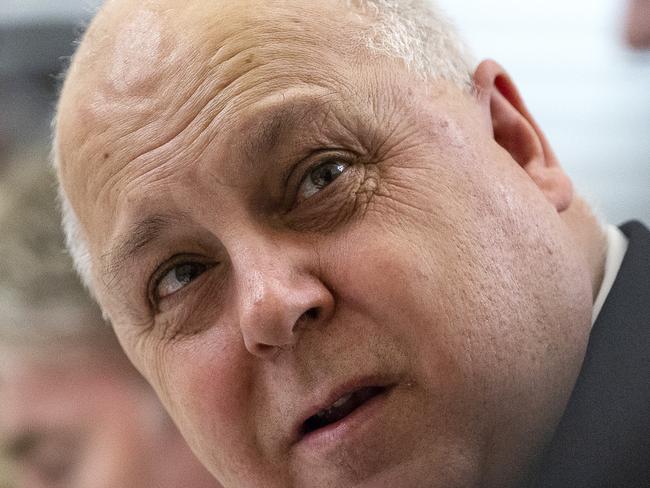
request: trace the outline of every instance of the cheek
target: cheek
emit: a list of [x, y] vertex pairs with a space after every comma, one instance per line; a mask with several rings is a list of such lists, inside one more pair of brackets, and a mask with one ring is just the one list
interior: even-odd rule
[[451, 396], [463, 395], [460, 391], [461, 379], [465, 374], [461, 356], [465, 347], [451, 315], [459, 306], [458, 301], [451, 301], [448, 291], [463, 284], [459, 282], [450, 283], [446, 273], [456, 268], [451, 265], [455, 247], [432, 234], [425, 239], [419, 229], [402, 229], [398, 232], [388, 232], [381, 226], [367, 222], [362, 226], [347, 234], [341, 241], [345, 245], [336, 247], [336, 252], [322, 252], [334, 257], [328, 262], [322, 257], [322, 263], [339, 299], [338, 309], [345, 323], [347, 317], [358, 317], [364, 322], [364, 342], [374, 340], [379, 344], [387, 344], [386, 350], [397, 350], [410, 364], [407, 368], [421, 377], [414, 379], [428, 390], [445, 391]]
[[[251, 401], [252, 374], [245, 359], [247, 354], [240, 341], [228, 336], [235, 332], [225, 332], [215, 327], [169, 345], [163, 359], [159, 363], [159, 383], [156, 387], [164, 403], [185, 437], [206, 464], [213, 467], [224, 466], [224, 459], [231, 458], [242, 462], [244, 450], [256, 445], [255, 433], [249, 422], [254, 406]], [[228, 451], [218, 450], [216, 446], [229, 446]]]
[[373, 333], [397, 342], [414, 357], [424, 358], [414, 367], [433, 390], [444, 391], [457, 402], [495, 402], [506, 392], [516, 394], [520, 384], [534, 384], [528, 379], [545, 376], [540, 368], [549, 358], [545, 356], [556, 337], [562, 337], [572, 304], [561, 298], [572, 296], [570, 274], [581, 274], [579, 269], [567, 270], [567, 263], [576, 260], [564, 248], [559, 218], [525, 178], [508, 165], [494, 162], [498, 177], [478, 167], [459, 176], [443, 169], [437, 174], [436, 183], [428, 188], [416, 186], [427, 178], [415, 178], [406, 189], [394, 185], [384, 196], [378, 194], [362, 222], [330, 247], [321, 249], [322, 264], [344, 307], [351, 307], [377, 324]]

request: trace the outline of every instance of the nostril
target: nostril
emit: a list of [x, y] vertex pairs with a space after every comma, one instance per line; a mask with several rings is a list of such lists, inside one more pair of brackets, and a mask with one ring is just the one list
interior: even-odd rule
[[303, 318], [310, 320], [315, 320], [319, 318], [320, 314], [320, 309], [317, 307], [312, 307], [303, 314]]
[[268, 355], [272, 355], [277, 352], [277, 347], [275, 346], [260, 343], [256, 345], [257, 353], [258, 354], [266, 356]]

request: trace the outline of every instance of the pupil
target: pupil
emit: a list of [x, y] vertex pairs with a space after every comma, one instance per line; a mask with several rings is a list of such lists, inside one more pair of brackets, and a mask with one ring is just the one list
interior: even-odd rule
[[191, 264], [185, 264], [177, 267], [175, 272], [177, 281], [184, 284], [188, 283], [200, 273], [198, 266]]
[[315, 169], [315, 170], [312, 174], [311, 179], [315, 186], [322, 188], [328, 185], [334, 181], [342, 172], [344, 168], [343, 164], [337, 163], [326, 163]]

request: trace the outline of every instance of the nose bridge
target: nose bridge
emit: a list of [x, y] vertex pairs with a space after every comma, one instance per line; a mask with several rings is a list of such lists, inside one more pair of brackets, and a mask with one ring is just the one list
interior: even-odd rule
[[283, 245], [274, 239], [259, 237], [250, 240], [244, 245], [239, 245], [235, 253], [231, 258], [234, 262], [233, 266], [240, 285], [238, 290], [242, 293], [241, 300], [260, 304], [274, 292], [278, 291], [277, 287], [283, 287], [290, 276], [296, 274], [296, 269], [299, 265], [299, 257], [296, 252], [291, 250], [287, 244]]
[[231, 256], [238, 297], [238, 315], [241, 332], [247, 349], [253, 354], [260, 356], [274, 354], [280, 348], [294, 344], [298, 339], [301, 327], [324, 320], [324, 316], [332, 307], [332, 298], [328, 290], [310, 270], [309, 257], [306, 252], [296, 246], [274, 239], [266, 239], [258, 236], [244, 245], [240, 244]]
[[244, 306], [245, 311], [260, 313], [263, 309], [267, 308], [266, 312], [278, 316], [282, 310], [276, 302], [281, 300], [283, 296], [287, 296], [290, 291], [291, 276], [295, 272], [291, 269], [295, 264], [285, 256], [260, 253], [247, 263], [243, 263], [241, 268], [242, 282], [239, 288], [240, 301]]

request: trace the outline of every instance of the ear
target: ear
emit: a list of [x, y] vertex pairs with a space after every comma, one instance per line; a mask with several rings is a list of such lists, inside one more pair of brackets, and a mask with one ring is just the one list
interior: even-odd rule
[[570, 180], [561, 168], [558, 161], [545, 137], [526, 107], [515, 85], [504, 69], [493, 60], [486, 60], [479, 65], [473, 77], [479, 103], [492, 130], [495, 141], [509, 153], [512, 157], [531, 178], [559, 213], [568, 208], [573, 198], [573, 188]]

